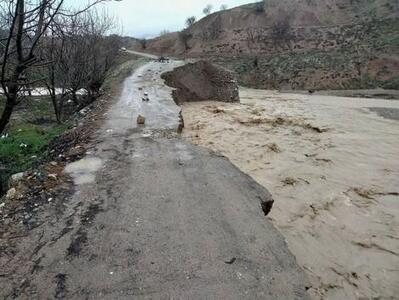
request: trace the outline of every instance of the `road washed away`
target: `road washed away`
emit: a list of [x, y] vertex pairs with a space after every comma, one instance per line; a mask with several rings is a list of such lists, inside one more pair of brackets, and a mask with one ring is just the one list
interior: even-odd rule
[[[161, 63], [151, 62], [139, 69], [126, 80], [119, 100], [106, 115], [108, 119], [98, 133], [84, 160], [70, 165], [66, 169], [76, 180], [76, 191], [73, 197], [57, 209], [55, 214], [48, 214], [43, 224], [22, 239], [14, 253], [3, 266], [2, 273], [12, 275], [0, 278], [0, 298], [47, 299], [56, 298], [77, 299], [307, 299], [307, 279], [289, 250], [283, 237], [265, 216], [261, 203], [271, 205], [273, 200], [267, 190], [239, 170], [225, 158], [206, 149], [189, 144], [180, 139], [176, 133], [179, 125], [180, 108], [176, 106], [171, 96], [171, 89], [165, 86], [159, 75], [182, 64], [182, 62]], [[136, 121], [139, 114], [146, 118], [145, 125], [138, 126]]]
[[399, 101], [335, 97], [327, 96], [287, 94], [263, 90], [241, 89], [241, 104], [225, 104], [218, 102], [187, 103], [183, 105], [183, 115], [186, 127], [183, 133], [185, 139], [196, 145], [204, 146], [226, 156], [239, 168], [271, 191], [275, 201], [270, 218], [287, 240], [290, 249], [311, 280], [310, 294], [315, 299], [397, 299], [399, 292]]

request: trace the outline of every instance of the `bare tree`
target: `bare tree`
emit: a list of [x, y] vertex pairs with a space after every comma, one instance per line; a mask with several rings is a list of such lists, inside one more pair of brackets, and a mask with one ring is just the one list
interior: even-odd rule
[[121, 40], [118, 36], [112, 35], [108, 36], [109, 31], [113, 28], [114, 21], [110, 16], [105, 13], [99, 13], [96, 11], [92, 11], [86, 14], [86, 25], [85, 26], [86, 30], [85, 34], [86, 46], [87, 48], [85, 52], [88, 56], [84, 59], [88, 62], [88, 71], [87, 69], [88, 78], [87, 83], [85, 88], [88, 94], [87, 98], [90, 102], [96, 99], [100, 94], [100, 90], [107, 76], [108, 72], [113, 65], [122, 44]]
[[[259, 43], [264, 42], [264, 36], [262, 33], [262, 29], [258, 28], [250, 27], [252, 28], [247, 28], [245, 32], [246, 38], [247, 43], [250, 54], [253, 55], [254, 49]], [[253, 64], [256, 69], [259, 67], [259, 59], [255, 51], [255, 54], [253, 60]]]
[[213, 7], [211, 4], [209, 4], [203, 9], [203, 13], [206, 15], [207, 15], [211, 14]]
[[178, 36], [180, 41], [182, 42], [186, 51], [190, 49], [189, 42], [192, 37], [192, 34], [185, 30], [184, 30], [180, 32], [179, 32]]
[[255, 3], [255, 11], [258, 13], [264, 13], [265, 11], [265, 1], [260, 1], [262, 2]]
[[292, 38], [291, 27], [289, 19], [288, 18], [286, 19], [277, 21], [273, 24], [272, 29], [272, 38], [276, 46], [279, 46], [283, 48], [288, 45], [288, 48], [291, 48], [291, 40]]
[[196, 17], [194, 16], [190, 16], [192, 17], [187, 18], [185, 22], [186, 26], [189, 27], [193, 25], [196, 21]]
[[139, 42], [143, 50], [144, 48], [144, 51], [147, 47], [147, 41], [144, 37], [143, 39], [140, 39]]
[[[25, 87], [34, 83], [26, 80], [26, 73], [32, 68], [40, 66], [46, 63], [42, 58], [38, 56], [39, 49], [50, 26], [56, 22], [56, 17], [61, 15], [66, 16], [71, 16], [71, 13], [62, 8], [65, 0], [3, 0], [0, 2], [1, 20], [1, 28], [4, 36], [0, 40], [0, 65], [1, 69], [0, 76], [0, 81], [2, 89], [2, 93], [6, 99], [6, 104], [0, 118], [0, 134], [4, 131], [10, 119], [15, 106], [23, 99], [23, 91]], [[73, 14], [78, 14], [83, 12], [95, 5], [106, 0], [93, 0], [79, 12]]]
[[159, 36], [163, 36], [169, 34], [170, 32], [171, 31], [164, 29], [166, 30], [162, 30], [159, 35]]
[[214, 19], [213, 19], [211, 23], [206, 27], [203, 28], [201, 35], [203, 40], [206, 41], [217, 40], [222, 32], [222, 23], [221, 16], [219, 15]]
[[221, 11], [227, 10], [228, 8], [229, 7], [225, 4], [222, 4], [220, 8]]
[[259, 28], [250, 27], [246, 29], [245, 34], [246, 39], [248, 47], [251, 51], [256, 44], [260, 42], [261, 38], [260, 32]]

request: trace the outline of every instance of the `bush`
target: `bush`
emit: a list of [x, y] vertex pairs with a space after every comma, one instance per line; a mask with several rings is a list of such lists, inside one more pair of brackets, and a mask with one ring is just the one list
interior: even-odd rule
[[263, 13], [265, 12], [265, 8], [264, 5], [265, 5], [264, 1], [256, 3], [255, 4], [255, 11], [259, 13]]

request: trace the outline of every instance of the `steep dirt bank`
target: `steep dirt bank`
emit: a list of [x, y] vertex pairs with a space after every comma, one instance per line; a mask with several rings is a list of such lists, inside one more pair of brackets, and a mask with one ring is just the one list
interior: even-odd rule
[[236, 77], [234, 73], [205, 61], [197, 61], [199, 62], [190, 63], [165, 73], [161, 76], [165, 81], [166, 84], [174, 88], [173, 93], [173, 97], [176, 103], [181, 104], [190, 101], [202, 101], [212, 99], [223, 102], [239, 102], [239, 90]]
[[183, 104], [183, 115], [186, 126], [182, 136], [196, 145], [204, 146], [225, 155], [237, 166], [271, 191], [276, 201], [270, 218], [284, 235], [292, 252], [311, 279], [312, 286], [310, 292], [314, 299], [395, 299], [399, 293], [399, 239], [397, 231], [399, 227], [399, 152], [399, 124], [397, 120], [399, 113], [399, 102], [395, 101], [287, 94], [258, 90], [243, 89], [240, 94], [242, 104], [228, 104], [213, 102]]

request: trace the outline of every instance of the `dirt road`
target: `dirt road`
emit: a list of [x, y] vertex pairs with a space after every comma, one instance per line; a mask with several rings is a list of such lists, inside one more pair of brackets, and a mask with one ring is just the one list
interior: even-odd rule
[[[305, 290], [307, 282], [283, 238], [264, 215], [259, 202], [269, 200], [271, 196], [266, 190], [236, 168], [228, 160], [205, 149], [187, 144], [176, 136], [180, 110], [173, 102], [169, 90], [160, 78], [161, 73], [182, 63], [176, 62], [165, 64], [151, 62], [138, 70], [126, 80], [121, 98], [108, 113], [108, 120], [98, 133], [92, 148], [84, 159], [68, 166], [66, 170], [74, 177], [77, 187], [75, 195], [54, 214], [43, 215], [43, 224], [21, 240], [13, 256], [1, 267], [0, 298], [39, 299], [63, 298], [68, 299], [309, 299]], [[136, 120], [138, 113], [146, 117], [146, 125], [137, 127]], [[149, 102], [141, 101], [148, 94]]]

